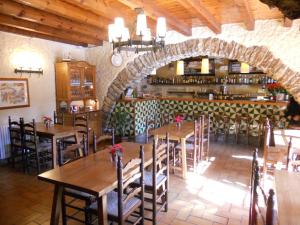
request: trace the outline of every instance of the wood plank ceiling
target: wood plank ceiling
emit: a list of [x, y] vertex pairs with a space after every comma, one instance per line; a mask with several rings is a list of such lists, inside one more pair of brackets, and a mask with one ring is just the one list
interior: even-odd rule
[[[32, 37], [36, 37], [80, 46], [97, 45], [101, 45], [103, 40], [107, 40], [107, 30], [108, 24], [112, 23], [115, 17], [122, 16], [125, 20], [126, 25], [133, 30], [135, 22], [136, 16], [134, 8], [142, 7], [148, 17], [148, 24], [154, 34], [157, 17], [162, 16], [166, 17], [168, 30], [175, 30], [187, 36], [191, 35], [191, 28], [198, 26], [206, 26], [216, 33], [221, 33], [221, 25], [231, 23], [244, 23], [245, 29], [250, 30], [254, 29], [255, 20], [268, 19], [282, 19], [283, 15], [276, 9], [269, 9], [269, 7], [258, 0], [184, 0], [0, 0], [0, 31], [10, 32]], [[285, 20], [282, 26], [291, 26], [291, 20]]]

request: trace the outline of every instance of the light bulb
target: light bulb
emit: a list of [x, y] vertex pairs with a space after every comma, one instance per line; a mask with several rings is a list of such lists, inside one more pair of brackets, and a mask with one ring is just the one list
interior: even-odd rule
[[163, 38], [166, 36], [166, 19], [163, 17], [159, 17], [157, 20], [156, 34], [158, 36], [156, 37]]
[[123, 28], [122, 37], [122, 41], [128, 41], [130, 38], [129, 29], [126, 27]]
[[137, 36], [144, 35], [145, 35], [145, 34], [147, 27], [146, 15], [143, 13], [139, 13], [141, 14], [138, 14], [137, 18], [136, 33]]
[[142, 38], [143, 41], [151, 41], [151, 32], [150, 28], [147, 28], [143, 37]]
[[115, 20], [115, 36], [116, 38], [120, 38], [122, 37], [122, 33], [124, 28], [124, 19], [121, 17], [116, 17]]
[[109, 42], [115, 41], [116, 37], [115, 36], [115, 24], [109, 24], [108, 28], [108, 32]]

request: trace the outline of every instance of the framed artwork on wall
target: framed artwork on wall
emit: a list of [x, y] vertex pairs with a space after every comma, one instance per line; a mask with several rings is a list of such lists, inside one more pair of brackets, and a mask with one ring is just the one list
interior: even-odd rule
[[24, 107], [29, 107], [30, 105], [29, 92], [28, 79], [26, 78], [0, 78], [0, 110], [3, 109], [13, 108]]

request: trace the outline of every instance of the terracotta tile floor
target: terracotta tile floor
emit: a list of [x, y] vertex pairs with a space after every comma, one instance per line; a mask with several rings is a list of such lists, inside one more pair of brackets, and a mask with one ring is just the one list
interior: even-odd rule
[[[159, 224], [190, 225], [194, 224], [205, 225], [215, 225], [219, 224], [234, 225], [244, 225], [248, 224], [249, 187], [251, 160], [252, 151], [255, 147], [250, 147], [243, 145], [212, 143], [211, 162], [207, 162], [199, 166], [197, 174], [189, 172], [187, 180], [183, 180], [177, 176], [173, 175], [170, 176], [169, 212], [159, 214]], [[3, 165], [0, 169], [0, 225], [45, 224], [49, 224], [53, 186], [47, 183], [40, 181], [33, 175], [26, 175], [19, 171], [13, 170]], [[148, 222], [145, 224], [152, 224]]]

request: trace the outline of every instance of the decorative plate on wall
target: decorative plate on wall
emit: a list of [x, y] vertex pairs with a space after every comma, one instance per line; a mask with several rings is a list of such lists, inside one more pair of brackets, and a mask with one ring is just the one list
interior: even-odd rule
[[119, 53], [116, 53], [112, 54], [111, 58], [111, 62], [113, 66], [118, 67], [122, 65], [123, 61], [122, 55]]

